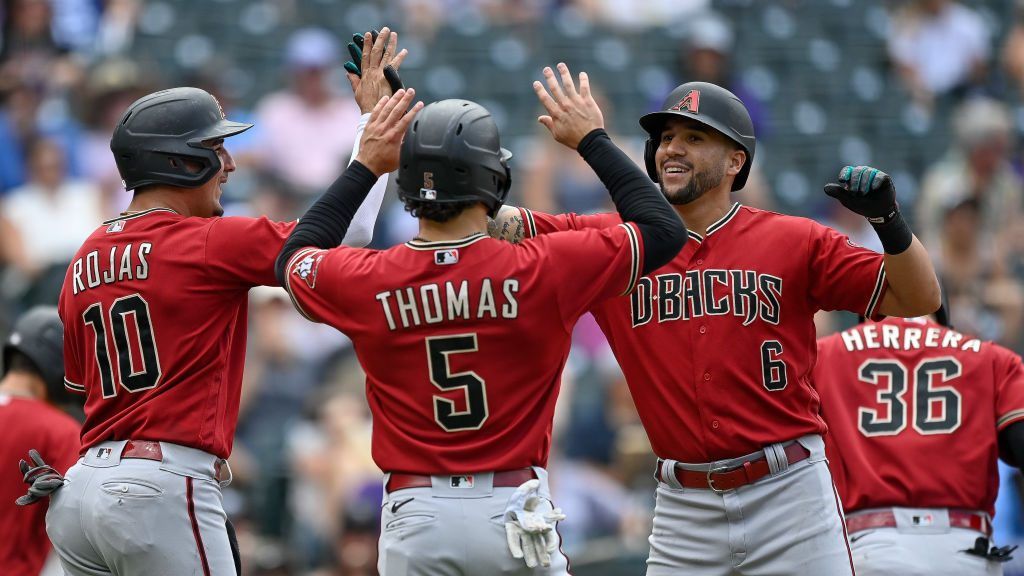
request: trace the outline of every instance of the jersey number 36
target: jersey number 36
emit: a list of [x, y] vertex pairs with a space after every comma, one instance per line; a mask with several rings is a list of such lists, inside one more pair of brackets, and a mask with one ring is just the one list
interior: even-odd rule
[[[954, 381], [962, 374], [962, 365], [953, 357], [942, 357], [922, 360], [911, 373], [902, 362], [892, 359], [874, 359], [865, 361], [858, 370], [859, 381], [878, 387], [876, 408], [860, 407], [858, 411], [858, 428], [864, 436], [888, 436], [898, 434], [907, 428], [909, 407], [905, 396], [908, 391], [908, 382], [913, 404], [913, 428], [921, 435], [947, 434], [956, 430], [961, 424], [961, 394], [952, 386], [939, 384]], [[887, 416], [879, 415], [882, 410]]]

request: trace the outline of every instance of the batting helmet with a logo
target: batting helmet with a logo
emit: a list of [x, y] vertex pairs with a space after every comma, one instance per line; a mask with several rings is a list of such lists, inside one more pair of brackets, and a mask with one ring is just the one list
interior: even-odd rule
[[755, 149], [755, 139], [753, 125], [748, 111], [740, 99], [728, 90], [712, 83], [694, 81], [683, 84], [675, 88], [664, 101], [661, 110], [649, 113], [640, 118], [640, 125], [648, 134], [645, 150], [645, 163], [648, 174], [655, 182], [659, 181], [654, 157], [660, 142], [662, 131], [667, 120], [676, 117], [689, 118], [716, 130], [735, 142], [746, 152], [746, 161], [732, 184], [733, 191], [743, 188], [749, 175]]
[[110, 144], [120, 174], [127, 190], [132, 190], [146, 185], [163, 184], [187, 188], [198, 187], [210, 180], [221, 168], [219, 156], [210, 146], [211, 141], [226, 138], [248, 130], [254, 125], [227, 120], [219, 103], [212, 95], [201, 89], [190, 87], [179, 87], [153, 93], [139, 99], [129, 106], [115, 129]]

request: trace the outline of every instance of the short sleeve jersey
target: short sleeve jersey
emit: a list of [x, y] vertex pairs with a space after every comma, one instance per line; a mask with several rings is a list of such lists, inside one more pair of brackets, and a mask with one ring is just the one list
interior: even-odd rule
[[642, 260], [642, 242], [634, 225], [622, 225], [603, 230], [555, 234], [516, 246], [477, 234], [456, 242], [412, 242], [383, 251], [347, 248], [298, 250], [289, 262], [287, 287], [298, 309], [310, 319], [331, 325], [349, 336], [367, 376], [367, 396], [373, 417], [372, 456], [383, 471], [428, 474], [477, 472], [545, 465], [551, 441], [552, 418], [562, 370], [567, 357], [573, 325], [595, 302], [630, 291], [636, 282]]
[[998, 488], [998, 432], [1024, 418], [1024, 367], [1019, 356], [996, 344], [981, 341], [923, 319], [887, 319], [879, 323], [867, 323], [818, 340], [819, 355], [814, 378], [822, 400], [822, 412], [829, 426], [826, 444], [837, 488], [847, 511], [890, 506], [911, 507], [946, 507], [987, 511], [992, 515]]
[[[708, 227], [704, 236], [690, 231], [688, 243], [670, 263], [640, 279], [629, 295], [600, 303], [593, 311], [625, 375], [635, 403], [657, 456], [694, 463], [730, 458], [757, 451], [765, 445], [825, 431], [811, 377], [816, 351], [813, 317], [818, 310], [848, 310], [874, 317], [886, 286], [882, 255], [854, 245], [840, 233], [807, 219], [791, 217], [735, 204], [722, 218]], [[528, 237], [556, 231], [606, 227], [618, 223], [618, 215], [554, 216], [522, 210]]]
[[187, 218], [167, 209], [155, 209], [105, 222], [82, 244], [66, 274], [58, 306], [65, 328], [66, 388], [87, 394], [82, 432], [83, 450], [101, 441], [131, 439], [166, 441], [200, 449], [224, 458], [229, 455], [236, 425], [246, 341], [248, 289], [257, 285], [276, 285], [274, 261], [294, 224], [277, 223], [264, 218]]
[[0, 566], [4, 574], [39, 574], [50, 550], [50, 542], [45, 530], [46, 503], [25, 507], [15, 506], [15, 500], [26, 492], [26, 486], [16, 468], [20, 459], [28, 459], [28, 451], [35, 448], [43, 459], [61, 473], [65, 473], [77, 460], [79, 451], [79, 423], [56, 408], [37, 400], [15, 396], [0, 392], [0, 453], [0, 460], [6, 469], [0, 476]]

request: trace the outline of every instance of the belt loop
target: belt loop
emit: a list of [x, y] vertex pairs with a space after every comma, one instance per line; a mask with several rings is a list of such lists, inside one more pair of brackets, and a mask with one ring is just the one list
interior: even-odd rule
[[661, 464], [661, 477], [664, 483], [668, 484], [671, 488], [678, 489], [682, 489], [683, 487], [680, 483], [675, 473], [677, 460], [664, 459]]
[[215, 472], [218, 476], [217, 480], [221, 488], [225, 488], [229, 486], [233, 479], [233, 473], [227, 459], [219, 459], [218, 461], [223, 467], [227, 472], [227, 480], [222, 480], [218, 477], [220, 476], [218, 468], [221, 466], [215, 466]]
[[787, 469], [789, 465], [788, 459], [785, 453], [784, 445], [780, 443], [776, 443], [765, 447], [764, 451], [766, 460], [768, 464], [770, 473], [773, 475], [779, 474]]

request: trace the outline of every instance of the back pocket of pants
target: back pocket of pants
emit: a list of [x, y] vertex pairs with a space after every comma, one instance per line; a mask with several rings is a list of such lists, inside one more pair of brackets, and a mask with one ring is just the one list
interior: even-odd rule
[[119, 497], [142, 498], [155, 498], [161, 496], [165, 491], [156, 484], [148, 481], [137, 479], [126, 479], [115, 479], [109, 480], [101, 484], [100, 489], [105, 493]]

